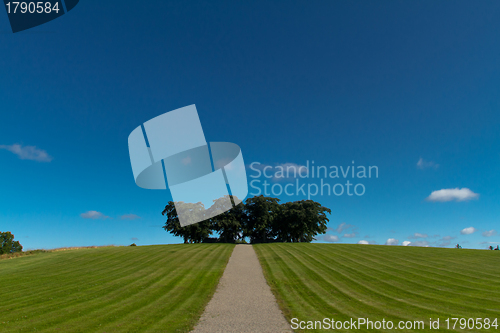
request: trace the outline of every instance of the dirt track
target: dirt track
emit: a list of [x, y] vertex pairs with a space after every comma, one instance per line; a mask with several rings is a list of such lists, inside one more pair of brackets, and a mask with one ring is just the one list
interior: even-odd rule
[[208, 304], [198, 324], [192, 332], [196, 333], [229, 332], [292, 332], [277, 304], [275, 299], [262, 273], [262, 269], [252, 246], [240, 244], [235, 247], [212, 300]]

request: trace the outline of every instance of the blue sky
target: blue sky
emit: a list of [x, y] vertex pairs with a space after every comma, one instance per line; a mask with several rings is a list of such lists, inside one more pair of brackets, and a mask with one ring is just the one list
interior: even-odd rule
[[[100, 2], [85, 0], [65, 16], [30, 30], [12, 35], [6, 13], [0, 10], [0, 173], [0, 231], [12, 231], [25, 249], [114, 244], [160, 244], [181, 242], [160, 229], [164, 222], [161, 210], [171, 198], [169, 191], [144, 190], [135, 185], [128, 155], [127, 137], [137, 125], [168, 111], [196, 103], [207, 141], [228, 141], [240, 145], [246, 165], [255, 162], [274, 167], [287, 163], [303, 165], [309, 160], [324, 166], [375, 165], [379, 170], [379, 178], [363, 180], [367, 192], [362, 196], [316, 196], [312, 198], [332, 210], [328, 235], [320, 240], [352, 244], [362, 240], [380, 244], [409, 241], [414, 245], [451, 246], [458, 243], [470, 249], [499, 244], [500, 192], [500, 94], [500, 2], [412, 2], [255, 1], [247, 4], [228, 1], [151, 1], [140, 3], [125, 0]], [[281, 195], [282, 201], [299, 200], [305, 197]], [[434, 196], [446, 201], [426, 200], [433, 192]], [[131, 213], [141, 218], [121, 219]]]

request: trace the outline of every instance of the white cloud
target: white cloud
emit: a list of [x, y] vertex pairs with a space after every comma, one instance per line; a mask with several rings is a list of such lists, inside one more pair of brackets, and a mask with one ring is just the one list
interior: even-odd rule
[[497, 231], [495, 230], [491, 230], [489, 231], [484, 231], [482, 234], [482, 236], [487, 237], [489, 237], [497, 235]]
[[371, 244], [367, 241], [365, 240], [361, 240], [356, 243], [358, 244]]
[[94, 211], [88, 211], [86, 212], [81, 214], [80, 216], [85, 219], [106, 219], [110, 217], [108, 216], [107, 216], [100, 212]]
[[467, 227], [469, 228], [465, 228], [460, 231], [461, 234], [464, 235], [468, 235], [473, 233], [478, 230], [473, 227]]
[[331, 242], [337, 242], [339, 241], [339, 237], [336, 235], [324, 235], [323, 238], [324, 241]]
[[447, 241], [455, 239], [457, 237], [448, 236], [444, 236], [442, 239], [442, 240]]
[[403, 241], [402, 244], [403, 246], [407, 246], [411, 244], [411, 242], [409, 241]]
[[428, 201], [438, 202], [457, 201], [466, 201], [479, 198], [479, 194], [475, 193], [469, 189], [465, 188], [460, 189], [456, 188], [454, 189], [442, 189], [437, 191], [433, 191], [430, 196], [425, 199]]
[[385, 245], [398, 245], [399, 243], [399, 241], [398, 240], [393, 238], [390, 238], [386, 241]]
[[353, 238], [357, 237], [357, 233], [355, 232], [351, 233], [347, 233], [343, 235], [343, 237], [348, 238]]
[[133, 214], [126, 214], [119, 217], [123, 220], [131, 220], [140, 219], [141, 217], [137, 215]]
[[422, 158], [421, 157], [417, 163], [417, 166], [418, 168], [424, 170], [422, 169], [432, 168], [436, 169], [440, 166], [439, 165], [432, 161], [426, 161]]
[[32, 160], [40, 162], [48, 162], [52, 161], [53, 157], [52, 157], [44, 150], [39, 149], [34, 146], [23, 146], [19, 144], [14, 144], [12, 145], [0, 145], [0, 149], [4, 149], [9, 151], [17, 155], [20, 159], [27, 160]]
[[411, 236], [409, 236], [410, 239], [425, 238], [429, 237], [428, 236], [427, 234], [419, 233], [415, 233]]

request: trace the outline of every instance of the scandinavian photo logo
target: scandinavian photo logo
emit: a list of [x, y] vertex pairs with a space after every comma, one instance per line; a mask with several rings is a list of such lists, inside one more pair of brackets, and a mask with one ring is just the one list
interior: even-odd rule
[[195, 105], [190, 105], [158, 116], [144, 123], [133, 130], [128, 139], [129, 153], [135, 182], [139, 187], [147, 189], [167, 189], [168, 183], [181, 226], [185, 226], [199, 222], [221, 214], [243, 201], [248, 193], [248, 187], [245, 166], [240, 147], [234, 143], [224, 142], [213, 142], [207, 143]]
[[[290, 197], [297, 196], [301, 196], [306, 197], [309, 201], [312, 197], [319, 196], [355, 196], [359, 197], [365, 195], [366, 191], [365, 181], [373, 178], [378, 180], [379, 174], [379, 170], [377, 165], [356, 165], [354, 160], [351, 165], [342, 166], [334, 165], [316, 165], [314, 161], [306, 160], [305, 165], [298, 165], [294, 163], [288, 163], [273, 166], [260, 163], [261, 162], [252, 162], [249, 167], [252, 172], [249, 178], [253, 178], [250, 182], [251, 191], [250, 195], [280, 196], [285, 195]], [[345, 179], [345, 182], [339, 181], [339, 179]]]

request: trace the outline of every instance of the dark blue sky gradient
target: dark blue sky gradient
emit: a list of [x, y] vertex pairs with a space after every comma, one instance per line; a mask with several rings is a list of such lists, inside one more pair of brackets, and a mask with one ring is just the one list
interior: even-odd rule
[[[55, 159], [50, 163], [22, 160], [5, 150], [0, 150], [0, 230], [11, 230], [26, 248], [132, 243], [145, 244], [180, 242], [159, 228], [165, 220], [160, 213], [170, 197], [168, 192], [140, 190], [134, 183], [128, 155], [127, 137], [136, 126], [162, 113], [196, 103], [207, 141], [230, 141], [241, 146], [246, 164], [257, 161], [263, 164], [298, 163], [314, 160], [317, 165], [378, 165], [380, 177], [366, 182], [367, 191], [363, 197], [317, 197], [313, 199], [332, 209], [331, 228], [343, 222], [358, 226], [359, 237], [340, 241], [356, 242], [366, 236], [382, 245], [388, 237], [404, 241], [414, 232], [456, 237], [466, 247], [485, 248], [484, 241], [500, 242], [500, 236], [481, 237], [481, 231], [498, 228], [499, 217], [500, 69], [500, 3], [496, 1], [469, 2], [403, 1], [255, 1], [244, 3], [229, 1], [81, 1], [71, 12], [51, 22], [24, 32], [11, 34], [6, 13], [0, 10], [0, 145], [25, 144], [45, 150]], [[433, 191], [464, 186], [481, 195], [477, 201], [433, 203], [424, 200]], [[93, 209], [113, 218], [102, 220], [81, 219], [80, 214]], [[440, 164], [438, 169], [419, 170], [415, 165], [420, 158]], [[479, 230], [471, 236], [459, 235], [461, 229], [472, 226]], [[143, 218], [124, 222], [118, 216], [133, 213]], [[286, 201], [304, 198], [281, 198]]]

